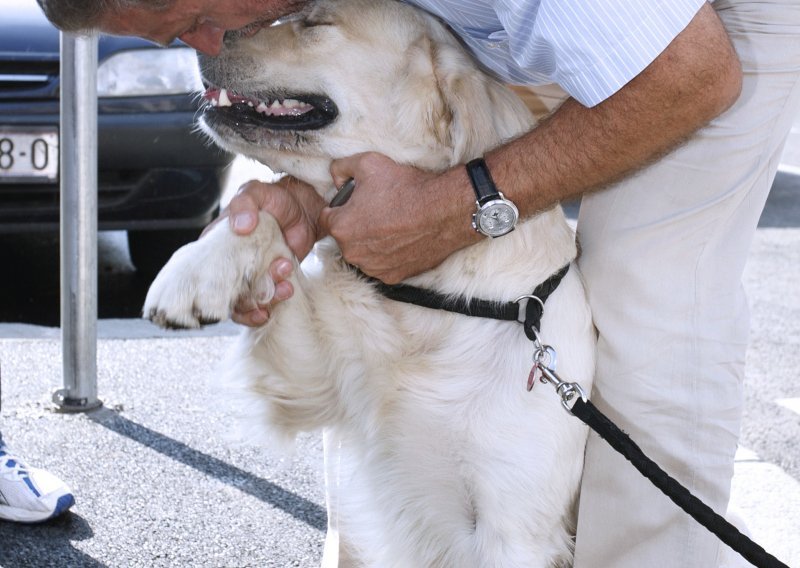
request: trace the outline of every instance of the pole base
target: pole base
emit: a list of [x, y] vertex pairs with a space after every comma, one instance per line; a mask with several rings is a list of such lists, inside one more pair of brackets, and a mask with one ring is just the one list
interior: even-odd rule
[[102, 406], [102, 402], [98, 399], [78, 398], [67, 396], [69, 392], [65, 389], [59, 389], [52, 394], [52, 402], [57, 406], [57, 411], [67, 413], [75, 413], [91, 411]]

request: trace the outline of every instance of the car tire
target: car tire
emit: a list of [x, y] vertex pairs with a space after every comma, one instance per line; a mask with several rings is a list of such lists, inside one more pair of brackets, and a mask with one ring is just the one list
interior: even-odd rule
[[128, 231], [128, 246], [131, 260], [139, 275], [150, 279], [154, 278], [176, 250], [182, 246], [197, 239], [201, 233], [201, 229], [175, 229], [173, 230], [149, 230]]

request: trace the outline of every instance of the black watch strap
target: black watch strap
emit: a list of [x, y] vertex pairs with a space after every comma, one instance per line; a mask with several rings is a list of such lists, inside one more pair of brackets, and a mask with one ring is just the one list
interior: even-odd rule
[[477, 202], [480, 206], [493, 199], [498, 199], [500, 194], [492, 178], [488, 168], [483, 158], [476, 158], [466, 164], [466, 169], [471, 183], [475, 192]]

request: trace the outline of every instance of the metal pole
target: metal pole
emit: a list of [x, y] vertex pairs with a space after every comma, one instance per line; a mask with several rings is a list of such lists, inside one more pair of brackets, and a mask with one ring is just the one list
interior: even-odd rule
[[97, 398], [97, 366], [96, 362], [97, 326], [97, 97], [96, 79], [98, 51], [97, 36], [61, 33], [60, 155], [61, 231], [60, 241], [61, 299], [61, 321], [64, 388], [53, 393], [53, 401], [62, 411], [79, 412], [98, 407], [102, 404]]

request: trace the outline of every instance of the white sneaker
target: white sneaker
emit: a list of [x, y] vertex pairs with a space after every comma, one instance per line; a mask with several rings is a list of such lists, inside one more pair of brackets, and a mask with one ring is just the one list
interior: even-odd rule
[[55, 517], [68, 510], [74, 503], [74, 498], [69, 488], [58, 478], [46, 471], [29, 467], [18, 457], [12, 454], [0, 439], [0, 519], [25, 523], [41, 522]]

